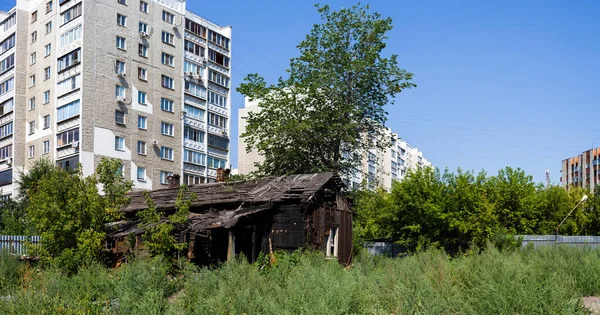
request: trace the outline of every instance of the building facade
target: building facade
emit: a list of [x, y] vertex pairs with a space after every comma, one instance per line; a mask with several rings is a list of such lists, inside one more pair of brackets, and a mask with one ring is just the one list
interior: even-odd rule
[[103, 156], [123, 160], [122, 175], [134, 181], [135, 189], [157, 189], [167, 184], [167, 176], [180, 173], [183, 182], [190, 184], [215, 181], [217, 168], [229, 166], [229, 138], [231, 27], [221, 27], [188, 11], [185, 0], [18, 0], [16, 6], [8, 12], [1, 13], [0, 35], [0, 187], [3, 195], [10, 195], [19, 170], [27, 170], [34, 161], [44, 157], [53, 160], [62, 167], [73, 168], [80, 162], [84, 176], [92, 174]]
[[580, 187], [594, 190], [596, 186], [600, 185], [600, 148], [595, 148], [586, 151], [574, 157], [566, 159], [561, 162], [561, 175], [560, 180], [561, 186], [567, 189], [574, 187]]
[[[370, 149], [365, 153], [360, 167], [351, 174], [342, 178], [346, 187], [358, 188], [365, 184], [367, 188], [374, 189], [378, 186], [390, 190], [393, 180], [401, 181], [404, 177], [409, 169], [428, 167], [432, 167], [431, 163], [423, 157], [423, 153], [402, 139], [390, 129], [387, 129], [388, 134], [392, 137], [392, 142], [390, 146], [384, 150], [378, 149]], [[259, 101], [251, 101], [246, 97], [244, 107], [238, 111], [238, 166], [237, 173], [245, 175], [257, 170], [257, 164], [259, 164], [265, 159], [256, 150], [246, 151], [246, 141], [240, 136], [246, 131], [246, 118], [250, 112], [260, 112]]]

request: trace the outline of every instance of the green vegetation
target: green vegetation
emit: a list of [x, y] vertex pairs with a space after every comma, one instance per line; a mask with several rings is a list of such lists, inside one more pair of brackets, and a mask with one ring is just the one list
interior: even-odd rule
[[560, 187], [535, 184], [532, 179], [521, 170], [508, 167], [499, 171], [496, 176], [489, 176], [484, 172], [476, 174], [459, 170], [456, 174], [427, 168], [409, 173], [402, 182], [395, 182], [390, 192], [382, 191], [358, 191], [354, 193], [355, 212], [354, 231], [356, 245], [363, 244], [365, 239], [385, 237], [414, 251], [422, 250], [432, 247], [440, 247], [453, 254], [468, 250], [471, 246], [484, 247], [489, 240], [497, 245], [506, 244], [507, 236], [518, 234], [554, 234], [556, 227], [560, 222], [586, 193], [591, 197], [575, 211], [561, 228], [560, 233], [566, 235], [598, 235], [600, 231], [600, 189], [593, 193], [582, 189], [572, 189], [568, 191]]
[[331, 171], [343, 173], [353, 170], [360, 162], [363, 152], [373, 146], [383, 147], [390, 143], [383, 127], [387, 118], [384, 106], [393, 104], [395, 95], [405, 89], [413, 87], [412, 74], [399, 67], [396, 54], [388, 57], [381, 55], [387, 40], [386, 34], [392, 29], [392, 20], [370, 11], [368, 6], [356, 6], [332, 12], [327, 5], [315, 5], [322, 18], [321, 24], [316, 24], [297, 47], [300, 55], [291, 59], [287, 79], [282, 78], [275, 84], [269, 86], [259, 74], [249, 74], [237, 89], [242, 94], [252, 100], [260, 100], [261, 111], [248, 114], [246, 132], [242, 135], [248, 143], [248, 150], [255, 148], [265, 159], [258, 169], [261, 175], [279, 175]]
[[443, 314], [450, 313], [473, 314], [561, 314], [584, 313], [580, 304], [581, 297], [600, 294], [600, 250], [562, 247], [501, 252], [489, 247], [481, 254], [452, 258], [440, 251], [427, 251], [401, 259], [375, 258], [362, 255], [356, 258], [351, 268], [345, 268], [333, 261], [326, 261], [320, 253], [301, 253], [278, 255], [276, 266], [263, 268], [240, 261], [224, 264], [218, 270], [198, 269], [184, 264], [183, 269], [173, 270], [169, 262], [158, 258], [151, 260], [137, 260], [112, 271], [95, 264], [84, 268], [74, 275], [67, 276], [57, 269], [33, 270], [6, 257], [0, 259], [1, 287], [0, 314], [72, 313], [167, 314], [389, 314]]

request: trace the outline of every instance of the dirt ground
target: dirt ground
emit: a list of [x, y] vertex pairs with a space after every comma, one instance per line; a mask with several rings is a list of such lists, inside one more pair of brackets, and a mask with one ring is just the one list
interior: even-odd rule
[[587, 308], [591, 313], [592, 314], [596, 314], [600, 315], [600, 297], [596, 296], [589, 296], [583, 298], [583, 303], [586, 309]]

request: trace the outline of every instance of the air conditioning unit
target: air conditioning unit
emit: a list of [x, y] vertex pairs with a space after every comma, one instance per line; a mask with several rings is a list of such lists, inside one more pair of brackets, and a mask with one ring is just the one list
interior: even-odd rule
[[139, 33], [140, 37], [145, 38], [149, 37], [149, 34], [148, 33], [144, 31], [140, 31]]
[[202, 81], [202, 78], [200, 74], [196, 73], [192, 73], [192, 78], [197, 81]]
[[80, 142], [76, 141], [72, 143], [72, 147], [74, 148], [78, 148], [79, 147], [79, 143]]
[[186, 77], [194, 78], [192, 77], [194, 77], [194, 73], [192, 72], [187, 72], [185, 73]]
[[11, 158], [9, 158], [5, 161], [7, 161], [7, 165], [10, 166], [12, 166], [13, 162], [13, 159]]
[[124, 96], [117, 96], [117, 102], [120, 103], [125, 103], [126, 100]]
[[208, 60], [206, 57], [203, 57], [202, 60], [203, 64], [206, 64]]
[[125, 77], [126, 75], [127, 74], [123, 71], [117, 71], [117, 76], [120, 77]]
[[223, 129], [222, 131], [222, 135], [227, 136], [228, 130], [227, 129]]
[[158, 146], [158, 141], [157, 140], [153, 140], [152, 143], [153, 146], [156, 147]]

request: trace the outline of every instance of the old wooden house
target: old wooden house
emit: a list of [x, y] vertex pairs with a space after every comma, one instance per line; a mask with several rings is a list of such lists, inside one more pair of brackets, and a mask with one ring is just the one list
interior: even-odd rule
[[[339, 177], [332, 173], [318, 173], [265, 178], [247, 181], [211, 183], [191, 186], [188, 193], [194, 193], [197, 197], [192, 204], [186, 225], [178, 229], [176, 237], [188, 243], [187, 254], [190, 260], [201, 265], [211, 264], [230, 259], [235, 255], [244, 254], [251, 262], [255, 261], [260, 252], [268, 253], [272, 250], [293, 251], [300, 248], [321, 250], [329, 257], [338, 259], [340, 263], [346, 264], [350, 262], [352, 249], [352, 212], [348, 203], [341, 192], [342, 184]], [[131, 204], [123, 210], [126, 216], [123, 220], [109, 225], [107, 248], [116, 254], [127, 252], [133, 246], [142, 249], [144, 228], [140, 226], [140, 221], [136, 213], [148, 207], [141, 192], [133, 192], [131, 196]], [[159, 210], [167, 214], [174, 212], [178, 187], [150, 191], [150, 196]]]

